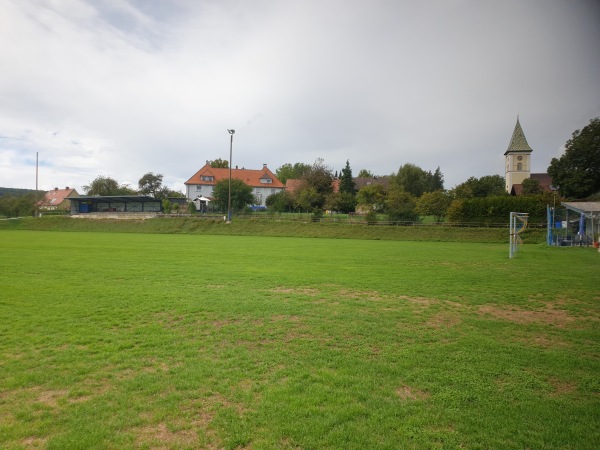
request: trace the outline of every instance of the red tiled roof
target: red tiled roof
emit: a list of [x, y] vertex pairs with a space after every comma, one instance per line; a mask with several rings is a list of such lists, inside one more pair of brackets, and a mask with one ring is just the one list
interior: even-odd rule
[[300, 189], [304, 183], [304, 180], [300, 179], [289, 179], [287, 180], [286, 181], [286, 190], [293, 193], [294, 192]]
[[549, 174], [545, 173], [531, 173], [529, 178], [537, 180], [540, 184], [541, 187], [546, 191], [550, 191], [553, 181], [552, 183], [552, 178]]
[[62, 189], [54, 188], [56, 189], [46, 192], [43, 200], [39, 204], [40, 206], [45, 207], [55, 207], [59, 205], [66, 199], [70, 197], [78, 197], [79, 195], [75, 189], [69, 188]]
[[[231, 170], [231, 175], [232, 179], [238, 179], [250, 186], [255, 187], [262, 187], [285, 188], [282, 182], [273, 174], [269, 168], [265, 166], [261, 170], [239, 169], [235, 168]], [[229, 179], [229, 168], [214, 168], [206, 164], [188, 180], [183, 184], [190, 185], [213, 185], [222, 180]], [[260, 179], [270, 178], [273, 181], [270, 183], [261, 183]], [[213, 180], [203, 180], [201, 176], [212, 176]]]

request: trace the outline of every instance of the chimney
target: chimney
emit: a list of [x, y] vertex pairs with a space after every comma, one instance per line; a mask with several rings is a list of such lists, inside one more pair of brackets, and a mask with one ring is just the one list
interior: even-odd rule
[[267, 164], [265, 163], [263, 163], [263, 169], [266, 169], [267, 168]]
[[238, 165], [236, 165], [235, 169], [237, 170], [238, 169]]
[[66, 186], [65, 189], [68, 190], [70, 189], [69, 186]]
[[58, 187], [55, 187], [54, 190], [57, 191], [58, 189]]

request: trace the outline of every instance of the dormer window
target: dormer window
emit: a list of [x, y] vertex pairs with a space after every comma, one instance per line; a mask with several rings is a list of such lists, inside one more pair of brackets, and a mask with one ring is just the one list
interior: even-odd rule
[[270, 184], [274, 181], [270, 178], [261, 178], [260, 181], [263, 184]]
[[214, 181], [214, 176], [206, 175], [202, 175], [201, 178], [202, 181]]

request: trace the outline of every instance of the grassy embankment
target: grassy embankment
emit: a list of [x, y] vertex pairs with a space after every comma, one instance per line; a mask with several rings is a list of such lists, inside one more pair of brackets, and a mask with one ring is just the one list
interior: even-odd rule
[[[66, 217], [25, 218], [21, 219], [0, 221], [0, 229], [50, 231], [114, 232], [135, 233], [234, 235], [276, 236], [381, 240], [403, 240], [412, 241], [509, 243], [508, 229], [488, 228], [458, 228], [432, 225], [420, 226], [392, 226], [368, 225], [361, 223], [346, 223], [340, 222], [314, 223], [309, 220], [303, 221], [279, 221], [272, 219], [235, 218], [231, 224], [227, 224], [220, 220], [184, 217], [167, 217], [143, 220], [77, 219]], [[523, 234], [524, 243], [542, 243], [545, 238], [545, 229], [527, 229]]]
[[[516, 259], [508, 260], [506, 244], [447, 243], [128, 233], [59, 233], [1, 230], [0, 237], [0, 448], [10, 448], [375, 448], [599, 448], [600, 399], [599, 254], [592, 249], [525, 245]], [[64, 223], [97, 226], [85, 222], [36, 221], [35, 225]]]

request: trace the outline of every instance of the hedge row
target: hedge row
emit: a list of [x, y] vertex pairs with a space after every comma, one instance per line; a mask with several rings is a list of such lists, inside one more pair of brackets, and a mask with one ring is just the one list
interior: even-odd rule
[[546, 221], [546, 210], [548, 199], [543, 196], [522, 196], [518, 197], [508, 196], [502, 196], [500, 197], [490, 197], [454, 200], [449, 208], [447, 217], [449, 221], [467, 223], [471, 222], [486, 223], [508, 223], [511, 212], [529, 213], [529, 222], [541, 223]]

